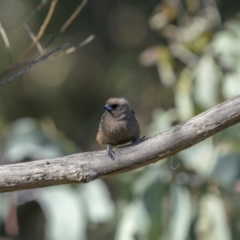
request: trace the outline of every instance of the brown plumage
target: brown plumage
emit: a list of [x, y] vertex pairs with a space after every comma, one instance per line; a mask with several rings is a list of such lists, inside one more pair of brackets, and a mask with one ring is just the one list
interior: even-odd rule
[[138, 121], [136, 117], [127, 100], [123, 98], [110, 98], [106, 103], [104, 107], [105, 111], [100, 122], [98, 132], [96, 138], [99, 144], [107, 144], [107, 150], [109, 157], [113, 158], [112, 151], [109, 145], [113, 146], [126, 143], [132, 141], [136, 141], [140, 136], [140, 129]]

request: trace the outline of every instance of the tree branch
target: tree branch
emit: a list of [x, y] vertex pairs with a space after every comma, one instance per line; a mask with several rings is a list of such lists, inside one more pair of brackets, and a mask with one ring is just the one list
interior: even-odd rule
[[1, 81], [0, 80], [0, 85], [4, 85], [9, 83], [13, 80], [18, 77], [26, 71], [31, 68], [36, 64], [39, 62], [48, 58], [53, 54], [65, 47], [69, 45], [69, 43], [66, 43], [62, 45], [57, 48], [46, 54], [41, 56], [35, 60], [32, 61], [28, 64], [23, 69], [19, 71], [9, 78], [5, 80]]
[[16, 164], [0, 166], [0, 192], [4, 192], [48, 186], [72, 183], [85, 183], [96, 179], [108, 177], [117, 174], [135, 169], [158, 161], [167, 157], [175, 154], [182, 150], [190, 147], [224, 129], [240, 122], [240, 95], [212, 108], [195, 117], [168, 130], [144, 141], [137, 145], [130, 145], [114, 149], [115, 155], [115, 160], [111, 160], [104, 151], [86, 152], [53, 159], [48, 159]]

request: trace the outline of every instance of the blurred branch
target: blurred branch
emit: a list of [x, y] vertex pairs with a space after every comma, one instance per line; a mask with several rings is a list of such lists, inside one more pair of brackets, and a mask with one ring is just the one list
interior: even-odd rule
[[[40, 38], [43, 36], [44, 32], [50, 21], [54, 12], [58, 0], [51, 0], [51, 2], [48, 13], [36, 36], [33, 33], [28, 26], [27, 23], [37, 12], [47, 5], [48, 1], [41, 2], [33, 12], [24, 22], [20, 27], [18, 31], [24, 26], [32, 40], [31, 44], [28, 48], [16, 62], [7, 67], [4, 71], [0, 73], [0, 78], [1, 78], [10, 72], [16, 71], [21, 68], [25, 68], [16, 74], [8, 81], [9, 79], [3, 81], [0, 85], [6, 84], [23, 73], [23, 72], [27, 70], [29, 65], [33, 66], [35, 64], [31, 65], [33, 62], [23, 61], [33, 48], [35, 45], [40, 53], [39, 59], [43, 60], [42, 56], [46, 51], [48, 47], [59, 35], [65, 31], [81, 11], [88, 1], [89, 0], [82, 0], [82, 1], [71, 15], [63, 25], [57, 34], [53, 36], [44, 48], [42, 46], [39, 42]], [[54, 55], [50, 58], [51, 60], [65, 55], [74, 52], [78, 48], [82, 47], [89, 43], [94, 38], [93, 34], [86, 39], [82, 42], [81, 42], [76, 46], [72, 47], [65, 51], [63, 51], [58, 54]], [[9, 54], [9, 58], [11, 62], [11, 56], [10, 45], [5, 32], [0, 24], [0, 34], [1, 34]]]
[[60, 31], [60, 33], [64, 32], [67, 28], [77, 16], [81, 11], [86, 4], [87, 2], [87, 0], [83, 0], [81, 4], [80, 4], [69, 18], [61, 28]]
[[21, 62], [28, 54], [37, 43], [40, 39], [44, 33], [46, 28], [48, 25], [52, 16], [58, 0], [52, 0], [48, 13], [43, 23], [40, 28], [38, 33], [35, 39], [32, 43], [24, 53], [19, 59], [17, 62]]
[[21, 75], [22, 74], [29, 69], [39, 62], [46, 59], [53, 54], [65, 47], [69, 45], [70, 44], [66, 43], [48, 53], [42, 56], [31, 62], [25, 67], [21, 70], [9, 78], [5, 80], [0, 82], [0, 85], [8, 84], [10, 82]]
[[82, 2], [71, 15], [63, 25], [57, 34], [53, 36], [51, 40], [49, 41], [45, 47], [45, 49], [61, 34], [67, 29], [72, 22], [78, 15], [86, 4], [88, 0], [83, 0]]
[[175, 126], [166, 131], [144, 141], [136, 145], [129, 145], [114, 149], [115, 155], [115, 160], [112, 160], [107, 156], [106, 151], [88, 152], [76, 154], [54, 159], [48, 159], [22, 163], [0, 166], [0, 192], [6, 192], [48, 186], [73, 183], [85, 183], [100, 178], [104, 178], [135, 169], [153, 163], [177, 153], [198, 143], [222, 130], [240, 122], [240, 95], [222, 103], [201, 114], [196, 116], [185, 122]]
[[8, 52], [9, 57], [9, 61], [10, 65], [12, 63], [11, 50], [10, 43], [8, 39], [7, 35], [3, 27], [2, 26], [1, 21], [0, 23], [0, 33], [3, 39], [5, 45]]
[[47, 1], [41, 1], [35, 9], [33, 10], [32, 11], [30, 15], [31, 16], [26, 17], [28, 18], [26, 19], [25, 20], [20, 26], [17, 30], [18, 33], [23, 27], [25, 23], [26, 24], [35, 16], [37, 12], [41, 11], [43, 7], [44, 8], [48, 4], [49, 0], [45, 0]]
[[26, 23], [24, 23], [24, 27], [28, 33], [33, 42], [36, 42], [36, 46], [40, 54], [43, 54], [44, 53], [43, 49], [41, 45], [37, 40], [36, 36], [34, 34], [30, 29]]
[[90, 35], [88, 38], [81, 42], [77, 45], [67, 49], [67, 50], [62, 51], [55, 54], [50, 57], [49, 60], [53, 60], [55, 59], [71, 53], [75, 51], [79, 48], [83, 47], [84, 46], [93, 40], [95, 36], [94, 35]]
[[194, 68], [199, 60], [197, 55], [193, 53], [182, 44], [175, 42], [171, 44], [170, 43], [169, 47], [173, 55], [174, 56], [180, 60], [182, 62], [187, 65], [189, 65]]

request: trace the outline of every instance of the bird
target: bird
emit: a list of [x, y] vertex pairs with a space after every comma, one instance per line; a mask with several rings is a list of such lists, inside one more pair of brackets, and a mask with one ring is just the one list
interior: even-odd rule
[[103, 107], [104, 111], [105, 110], [100, 122], [98, 132], [96, 138], [97, 142], [102, 145], [107, 145], [107, 154], [113, 161], [114, 159], [113, 153], [116, 153], [112, 150], [111, 146], [121, 145], [127, 143], [131, 141], [134, 143], [140, 141], [140, 126], [135, 114], [127, 100], [123, 98], [111, 98], [106, 101], [106, 103]]

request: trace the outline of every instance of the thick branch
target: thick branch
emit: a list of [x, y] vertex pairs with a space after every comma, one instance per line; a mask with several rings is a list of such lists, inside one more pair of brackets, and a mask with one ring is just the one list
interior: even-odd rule
[[220, 131], [239, 122], [240, 120], [240, 96], [237, 96], [197, 116], [166, 131], [146, 140], [138, 145], [122, 147], [114, 149], [115, 155], [115, 161], [108, 158], [106, 151], [88, 152], [71, 155], [59, 158], [42, 160], [24, 163], [0, 166], [0, 192], [6, 192], [18, 190], [70, 183], [89, 182], [95, 179], [108, 177], [119, 173], [129, 171], [155, 162], [175, 154], [180, 151], [198, 143]]

